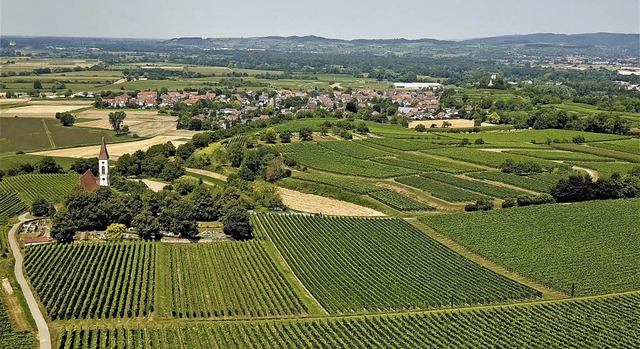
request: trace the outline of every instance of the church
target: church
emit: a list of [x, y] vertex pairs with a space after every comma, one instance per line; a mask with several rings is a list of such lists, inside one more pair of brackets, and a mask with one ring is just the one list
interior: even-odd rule
[[80, 178], [78, 181], [78, 185], [79, 185], [87, 192], [92, 192], [99, 188], [100, 186], [104, 186], [108, 187], [110, 185], [109, 164], [109, 155], [107, 149], [106, 142], [104, 137], [102, 137], [100, 152], [98, 158], [98, 166], [99, 176], [97, 179], [91, 170], [87, 170]]

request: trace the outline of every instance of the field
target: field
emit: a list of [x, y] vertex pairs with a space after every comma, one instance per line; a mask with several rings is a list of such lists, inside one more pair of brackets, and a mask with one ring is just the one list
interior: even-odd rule
[[0, 222], [2, 218], [7, 218], [15, 216], [28, 209], [26, 206], [15, 192], [4, 191], [0, 190]]
[[507, 153], [517, 154], [522, 155], [544, 159], [550, 160], [569, 161], [596, 161], [603, 162], [616, 161], [613, 159], [599, 156], [585, 153], [562, 151], [530, 150], [508, 150]]
[[338, 153], [358, 159], [368, 159], [378, 157], [390, 156], [391, 154], [386, 152], [369, 147], [365, 146], [362, 142], [356, 141], [333, 141], [329, 142], [322, 142], [318, 144], [333, 151]]
[[453, 296], [455, 304], [471, 304], [497, 302], [541, 296], [539, 292], [517, 283], [476, 264], [448, 249], [401, 219], [386, 219], [356, 218], [255, 215], [254, 220], [258, 227], [260, 236], [268, 236], [275, 244], [293, 271], [306, 287], [329, 313], [335, 314], [417, 309], [438, 307], [450, 304]]
[[494, 132], [485, 132], [470, 134], [460, 134], [452, 133], [447, 136], [458, 139], [467, 138], [473, 143], [477, 139], [482, 138], [486, 144], [502, 146], [508, 144], [514, 147], [530, 147], [531, 143], [543, 144], [549, 140], [556, 143], [560, 141], [566, 143], [572, 142], [573, 137], [580, 136], [584, 137], [586, 142], [591, 142], [628, 139], [629, 137], [607, 134], [567, 130], [549, 129], [543, 130], [517, 130]]
[[459, 202], [474, 201], [479, 199], [488, 198], [486, 195], [476, 193], [448, 184], [429, 178], [421, 176], [411, 176], [409, 177], [404, 177], [396, 178], [395, 181], [421, 190], [429, 193], [433, 196], [449, 202]]
[[438, 148], [455, 142], [455, 140], [448, 138], [433, 137], [428, 139], [404, 139], [382, 138], [371, 138], [366, 140], [365, 142], [370, 145], [375, 145], [402, 151], [414, 151], [421, 150]]
[[395, 191], [387, 189], [382, 189], [382, 190], [370, 192], [369, 196], [399, 211], [431, 211], [436, 209], [426, 204], [408, 197]]
[[[151, 137], [159, 135], [174, 134], [180, 134], [186, 136], [191, 136], [197, 132], [182, 130], [176, 130], [177, 124], [177, 118], [173, 116], [159, 114], [154, 110], [148, 110], [126, 109], [126, 118], [122, 124], [129, 127], [132, 134], [136, 134], [142, 137]], [[79, 120], [74, 126], [83, 127], [97, 128], [111, 130], [112, 128], [108, 118], [108, 114], [114, 111], [111, 109], [88, 109], [80, 112], [75, 115]]]
[[4, 178], [0, 183], [0, 190], [18, 192], [23, 199], [28, 203], [39, 196], [44, 198], [49, 201], [61, 201], [71, 190], [76, 184], [79, 178], [78, 174], [28, 174]]
[[640, 152], [635, 152], [631, 153], [631, 152], [609, 149], [599, 147], [595, 147], [588, 145], [564, 144], [553, 144], [554, 148], [570, 151], [591, 154], [605, 157], [614, 158], [619, 160], [631, 162], [636, 163], [640, 163]]
[[448, 157], [458, 160], [497, 168], [508, 159], [510, 159], [518, 163], [527, 163], [529, 162], [536, 163], [543, 167], [554, 167], [559, 165], [549, 160], [535, 158], [527, 156], [496, 151], [490, 151], [474, 148], [443, 148], [425, 151], [430, 154]]
[[[116, 159], [126, 153], [133, 153], [138, 150], [146, 151], [150, 147], [157, 144], [163, 144], [171, 141], [176, 148], [180, 145], [186, 143], [189, 137], [185, 138], [184, 136], [178, 135], [170, 136], [158, 136], [148, 139], [141, 140], [123, 143], [108, 144], [109, 154], [112, 159]], [[100, 145], [95, 146], [79, 147], [75, 148], [51, 150], [34, 153], [34, 155], [76, 158], [87, 158], [96, 157], [99, 153]]]
[[155, 244], [151, 243], [119, 243], [117, 244], [95, 244], [51, 246], [40, 246], [28, 248], [25, 257], [25, 271], [49, 316], [53, 320], [63, 319], [126, 318], [148, 316], [154, 309], [155, 266], [156, 260]]
[[85, 108], [91, 107], [92, 101], [85, 101], [73, 103], [65, 101], [65, 104], [55, 103], [56, 102], [48, 103], [38, 103], [30, 102], [26, 105], [3, 109], [2, 112], [2, 117], [36, 118], [54, 118], [56, 113], [69, 112]]
[[225, 242], [191, 245], [178, 245], [162, 244], [158, 246], [158, 293], [164, 296], [166, 305], [158, 305], [159, 314], [163, 307], [169, 307], [171, 315], [180, 318], [243, 318], [305, 315], [308, 310], [266, 251], [262, 243], [257, 241], [241, 242]]
[[297, 173], [293, 178], [301, 180], [333, 186], [340, 188], [359, 194], [365, 194], [383, 189], [370, 182], [353, 177], [348, 177], [317, 173], [307, 173]]
[[[569, 294], [575, 284], [575, 294], [581, 296], [636, 290], [640, 288], [640, 270], [637, 263], [640, 258], [640, 226], [636, 223], [640, 209], [640, 199], [629, 200], [595, 201], [567, 205], [557, 204], [499, 210], [486, 213], [460, 214], [425, 217], [421, 220], [434, 229], [460, 243], [469, 249], [524, 276]], [[504, 229], [505, 222], [510, 229]]]
[[302, 212], [315, 213], [330, 215], [349, 216], [384, 216], [384, 214], [374, 209], [353, 203], [317, 195], [304, 193], [295, 190], [284, 188], [278, 188], [279, 192], [283, 202], [289, 209]]
[[511, 185], [539, 192], [549, 193], [552, 187], [555, 186], [559, 179], [560, 179], [566, 176], [562, 174], [550, 173], [534, 174], [526, 176], [522, 176], [514, 174], [492, 171], [488, 171], [484, 172], [478, 172], [467, 174], [468, 176], [479, 179], [484, 179], [492, 181], [505, 183]]
[[609, 178], [613, 173], [626, 174], [635, 168], [639, 168], [640, 164], [638, 163], [607, 162], [571, 162], [571, 164], [586, 168], [592, 169], [596, 171], [600, 177]]
[[6, 118], [2, 117], [0, 120], [0, 153], [8, 152], [42, 150], [63, 147], [96, 144], [100, 144], [101, 137], [105, 137], [108, 142], [118, 142], [131, 140], [131, 137], [115, 137], [114, 131], [77, 127], [78, 126], [63, 127], [58, 120], [51, 118], [47, 119], [39, 118]]
[[580, 349], [585, 347], [631, 349], [637, 348], [637, 340], [640, 336], [640, 328], [637, 324], [640, 314], [637, 306], [640, 296], [636, 293], [626, 295], [588, 300], [576, 300], [530, 305], [519, 305], [471, 310], [331, 319], [292, 321], [265, 321], [253, 323], [203, 323], [180, 326], [155, 326], [132, 329], [120, 326], [103, 329], [68, 328], [60, 337], [57, 349], [88, 348], [112, 348], [171, 349], [180, 347], [186, 349], [233, 348], [400, 348], [553, 348]]
[[443, 173], [437, 173], [431, 172], [421, 175], [424, 177], [452, 185], [457, 187], [503, 199], [517, 197], [525, 194], [524, 192], [487, 183], [478, 181], [470, 180]]
[[626, 152], [640, 155], [640, 138], [634, 138], [632, 139], [615, 141], [601, 142], [590, 144], [593, 146], [613, 150], [621, 152]]

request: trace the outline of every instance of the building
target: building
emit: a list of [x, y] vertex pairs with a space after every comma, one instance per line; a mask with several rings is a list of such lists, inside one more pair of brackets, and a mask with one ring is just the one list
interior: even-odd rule
[[109, 163], [109, 157], [106, 145], [105, 139], [106, 138], [102, 137], [100, 152], [98, 157], [99, 163], [99, 186], [110, 186]]

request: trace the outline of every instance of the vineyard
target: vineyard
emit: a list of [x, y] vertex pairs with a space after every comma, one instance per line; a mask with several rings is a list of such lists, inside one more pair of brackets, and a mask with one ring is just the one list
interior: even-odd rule
[[158, 280], [158, 293], [168, 296], [169, 305], [158, 305], [158, 312], [163, 307], [170, 307], [171, 315], [180, 318], [243, 317], [288, 316], [305, 314], [308, 310], [266, 252], [260, 241], [240, 242], [226, 242], [192, 245], [159, 245], [158, 250], [159, 273]]
[[640, 164], [636, 163], [607, 162], [571, 162], [570, 164], [579, 166], [580, 167], [592, 169], [596, 171], [600, 177], [606, 178], [610, 177], [613, 173], [626, 174], [636, 168], [640, 168]]
[[404, 153], [396, 156], [399, 159], [407, 161], [416, 162], [421, 164], [425, 164], [436, 168], [441, 171], [452, 173], [461, 173], [477, 171], [482, 169], [470, 163], [464, 163], [453, 161], [447, 159], [430, 156], [424, 153]]
[[378, 178], [385, 178], [414, 173], [414, 171], [354, 158], [332, 151], [315, 143], [299, 143], [289, 145], [283, 148], [285, 153], [291, 153], [297, 162], [311, 168], [340, 174]]
[[519, 305], [471, 310], [315, 320], [262, 321], [251, 323], [204, 323], [179, 326], [152, 327], [129, 329], [122, 327], [103, 329], [72, 328], [62, 332], [57, 348], [62, 349], [124, 348], [159, 349], [263, 348], [451, 348], [600, 348], [636, 349], [640, 335], [640, 326], [636, 326], [640, 315], [639, 307], [640, 297], [637, 293], [589, 300], [576, 300], [530, 305]]
[[507, 153], [527, 156], [544, 159], [550, 160], [569, 161], [594, 161], [605, 162], [614, 161], [614, 159], [604, 157], [590, 154], [586, 153], [552, 150], [508, 150]]
[[68, 194], [78, 181], [79, 175], [75, 174], [28, 174], [4, 178], [0, 183], [0, 191], [18, 192], [29, 204], [35, 198], [39, 196], [44, 198], [49, 201], [61, 201]]
[[359, 159], [368, 159], [376, 157], [382, 157], [392, 155], [388, 153], [377, 149], [375, 149], [361, 144], [364, 142], [352, 141], [332, 141], [328, 142], [322, 142], [318, 144], [333, 151], [341, 154]]
[[455, 142], [455, 140], [448, 138], [442, 138], [441, 140], [439, 136], [436, 140], [436, 137], [426, 140], [404, 139], [378, 138], [373, 138], [365, 140], [367, 143], [402, 151], [413, 151], [431, 149], [442, 147], [444, 145]]
[[429, 193], [433, 196], [450, 202], [459, 202], [472, 201], [480, 199], [487, 198], [487, 196], [476, 193], [445, 183], [421, 176], [412, 176], [408, 177], [404, 177], [396, 178], [395, 181], [421, 190]]
[[596, 147], [608, 149], [617, 151], [621, 152], [625, 152], [640, 155], [640, 139], [636, 138], [632, 139], [594, 143], [590, 144]]
[[7, 218], [15, 216], [27, 210], [26, 206], [18, 196], [17, 193], [5, 191], [0, 190], [0, 217], [4, 217]]
[[440, 169], [435, 166], [429, 165], [424, 163], [420, 163], [412, 161], [395, 158], [377, 158], [371, 160], [382, 164], [414, 170], [421, 172], [436, 171], [440, 170], [445, 171], [445, 169], [440, 168]]
[[381, 188], [381, 190], [370, 192], [369, 196], [399, 211], [431, 211], [436, 209], [426, 204], [416, 200], [410, 198], [395, 191]]
[[540, 296], [539, 292], [517, 283], [476, 264], [448, 249], [402, 219], [377, 219], [338, 217], [311, 217], [280, 215], [256, 215], [253, 219], [259, 229], [258, 235], [269, 235], [294, 272], [325, 309], [332, 314], [430, 308], [450, 304], [453, 296], [455, 304], [476, 304], [528, 298]]
[[333, 186], [340, 188], [359, 194], [366, 194], [375, 191], [381, 190], [381, 188], [370, 182], [364, 180], [351, 177], [347, 177], [315, 173], [301, 173], [292, 178], [301, 180]]
[[239, 135], [230, 139], [225, 143], [225, 147], [228, 148], [234, 146], [238, 146], [243, 147], [246, 145], [247, 141], [247, 136], [245, 135]]
[[485, 172], [476, 172], [467, 174], [468, 176], [479, 179], [492, 180], [490, 181], [500, 182], [519, 187], [539, 192], [549, 193], [552, 187], [555, 186], [559, 179], [565, 177], [564, 175], [552, 173], [548, 173], [536, 174], [525, 176], [500, 172], [487, 171]]
[[454, 159], [463, 161], [497, 168], [509, 159], [517, 163], [536, 163], [543, 167], [557, 167], [558, 163], [548, 160], [521, 155], [502, 152], [487, 151], [475, 148], [455, 147], [457, 148], [444, 148], [425, 151], [431, 154], [448, 157]]
[[456, 177], [452, 175], [441, 173], [434, 173], [432, 172], [423, 174], [422, 176], [428, 178], [452, 185], [457, 187], [474, 191], [494, 197], [503, 199], [510, 198], [514, 198], [525, 194], [524, 192], [512, 189], [494, 185], [488, 183]]
[[559, 149], [568, 151], [585, 153], [604, 157], [613, 158], [624, 161], [635, 163], [640, 163], [640, 155], [638, 149], [634, 152], [629, 152], [604, 148], [603, 147], [587, 146], [572, 144], [554, 144], [553, 147]]
[[[475, 252], [520, 274], [556, 289], [569, 293], [574, 285], [576, 295], [593, 295], [634, 290], [640, 289], [640, 270], [637, 265], [640, 258], [640, 226], [637, 221], [640, 210], [640, 199], [595, 201], [566, 205], [558, 204], [519, 208], [513, 208], [482, 213], [447, 215], [420, 218], [423, 222]], [[504, 222], [508, 222], [509, 229], [504, 229]]]
[[151, 243], [120, 243], [116, 244], [98, 244], [39, 246], [27, 249], [25, 257], [25, 270], [34, 288], [52, 320], [62, 319], [115, 318], [147, 316], [154, 308], [155, 245]]
[[27, 331], [17, 331], [12, 327], [10, 318], [6, 308], [0, 297], [0, 348], [15, 349], [31, 349], [36, 347], [34, 339]]

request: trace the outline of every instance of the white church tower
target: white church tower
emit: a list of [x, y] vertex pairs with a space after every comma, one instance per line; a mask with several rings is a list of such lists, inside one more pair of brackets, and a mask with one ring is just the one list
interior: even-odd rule
[[101, 146], [100, 153], [98, 157], [99, 163], [99, 186], [110, 186], [109, 165], [109, 157], [106, 146], [105, 138], [103, 136]]

